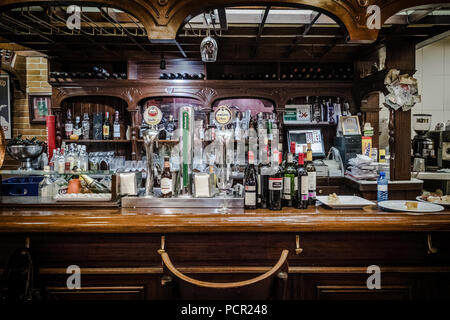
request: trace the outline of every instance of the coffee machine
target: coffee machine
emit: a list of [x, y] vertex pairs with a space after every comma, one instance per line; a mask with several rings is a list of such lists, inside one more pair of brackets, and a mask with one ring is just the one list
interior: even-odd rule
[[427, 138], [434, 140], [434, 150], [436, 157], [432, 159], [430, 158], [428, 166], [435, 167], [438, 169], [446, 168], [450, 168], [450, 127], [445, 130], [441, 131], [430, 131], [426, 134]]
[[413, 171], [424, 171], [436, 163], [435, 143], [433, 139], [427, 136], [427, 134], [431, 128], [431, 120], [432, 116], [429, 114], [413, 114], [413, 129], [416, 134], [413, 139], [412, 144], [413, 167]]

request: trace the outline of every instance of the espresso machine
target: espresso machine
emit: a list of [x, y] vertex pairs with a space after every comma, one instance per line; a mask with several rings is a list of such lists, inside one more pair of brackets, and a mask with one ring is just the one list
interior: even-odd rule
[[435, 158], [429, 160], [429, 166], [435, 167], [438, 169], [450, 169], [450, 127], [445, 130], [430, 131], [425, 135], [434, 141], [434, 149], [436, 156]]
[[431, 128], [431, 120], [432, 116], [429, 114], [413, 114], [413, 129], [416, 134], [413, 139], [412, 144], [413, 167], [413, 171], [420, 172], [427, 171], [430, 167], [434, 165], [436, 160], [435, 145], [434, 140], [427, 136], [427, 134]]

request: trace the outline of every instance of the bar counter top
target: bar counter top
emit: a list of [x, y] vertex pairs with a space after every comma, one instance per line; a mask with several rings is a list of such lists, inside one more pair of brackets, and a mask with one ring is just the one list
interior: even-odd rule
[[434, 213], [416, 213], [386, 212], [375, 210], [333, 210], [318, 206], [302, 210], [286, 208], [281, 211], [272, 211], [261, 209], [247, 211], [243, 214], [156, 214], [147, 209], [108, 208], [103, 209], [45, 208], [0, 208], [0, 233], [68, 232], [79, 233], [164, 233], [205, 232], [350, 232], [369, 231], [446, 232], [450, 231], [450, 210]]

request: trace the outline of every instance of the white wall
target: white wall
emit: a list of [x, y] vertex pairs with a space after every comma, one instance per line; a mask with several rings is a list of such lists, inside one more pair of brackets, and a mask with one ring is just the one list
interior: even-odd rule
[[[416, 51], [416, 67], [417, 71], [414, 76], [418, 81], [419, 93], [422, 98], [422, 102], [414, 106], [412, 110], [412, 114], [417, 113], [426, 113], [432, 115], [432, 126], [431, 130], [434, 130], [436, 124], [440, 122], [445, 122], [450, 119], [450, 37], [448, 37], [430, 44]], [[412, 135], [414, 136], [414, 132], [412, 129]]]

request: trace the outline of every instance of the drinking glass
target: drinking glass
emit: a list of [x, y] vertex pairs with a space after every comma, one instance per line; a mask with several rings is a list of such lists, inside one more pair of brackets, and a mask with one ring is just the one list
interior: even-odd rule
[[231, 169], [228, 165], [224, 165], [226, 166], [221, 165], [218, 170], [217, 179], [218, 187], [220, 191], [220, 195], [223, 199], [223, 206], [217, 211], [220, 213], [229, 213], [229, 211], [227, 207], [227, 191], [232, 187], [233, 181], [232, 176]]

